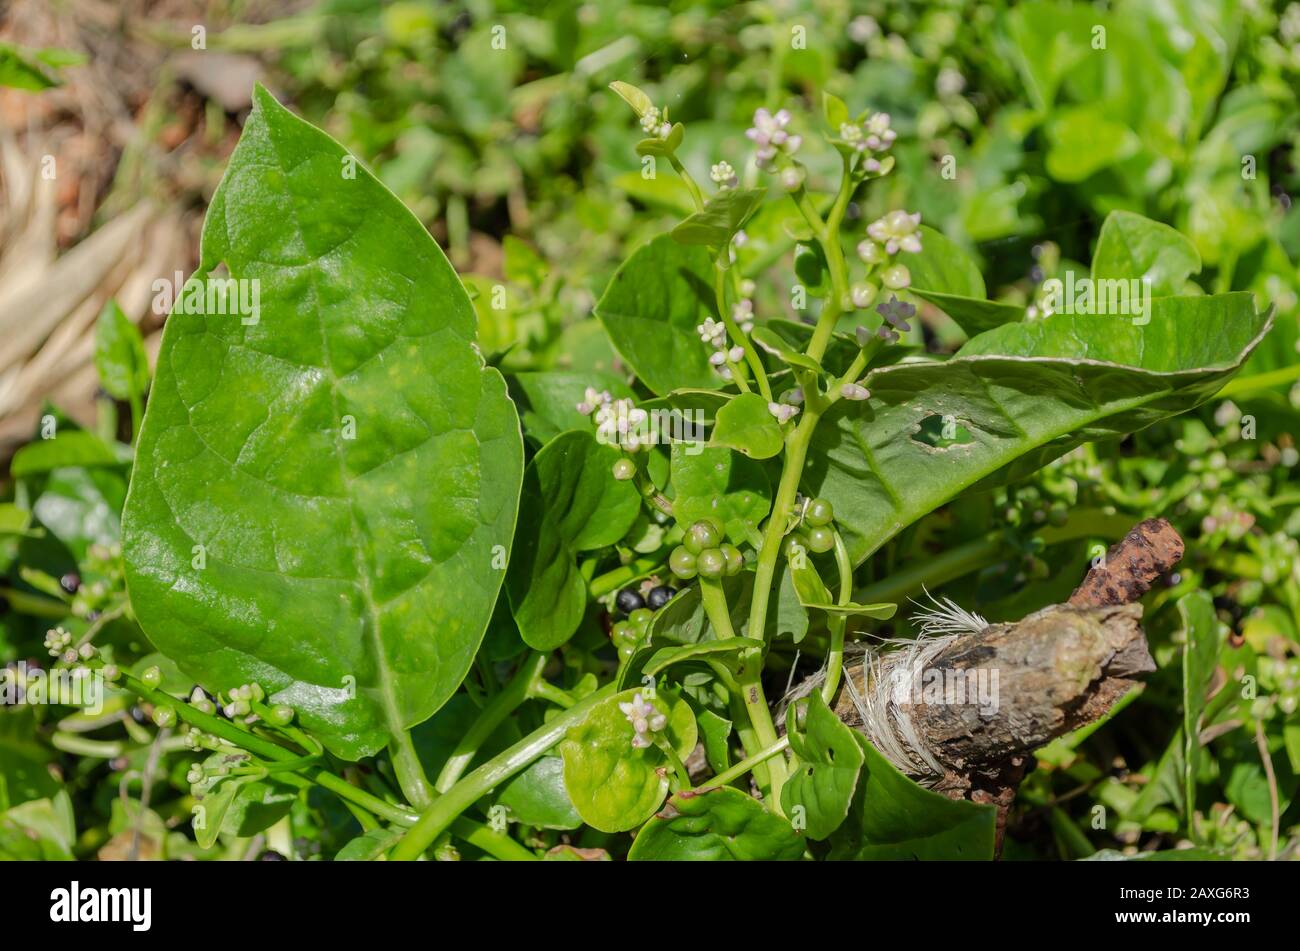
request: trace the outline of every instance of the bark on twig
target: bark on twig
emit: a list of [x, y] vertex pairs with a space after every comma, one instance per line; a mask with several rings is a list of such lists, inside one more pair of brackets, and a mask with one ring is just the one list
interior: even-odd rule
[[[1053, 605], [1018, 622], [994, 624], [934, 640], [923, 646], [870, 654], [846, 666], [844, 685], [834, 707], [844, 722], [861, 731], [902, 770], [953, 797], [999, 805], [998, 840], [999, 850], [1007, 812], [1034, 750], [1050, 740], [1099, 719], [1154, 666], [1140, 624], [1142, 608], [1134, 602], [1183, 556], [1183, 543], [1168, 521], [1154, 519], [1141, 522], [1093, 568], [1066, 604]], [[926, 693], [925, 686], [959, 685], [964, 695]]]

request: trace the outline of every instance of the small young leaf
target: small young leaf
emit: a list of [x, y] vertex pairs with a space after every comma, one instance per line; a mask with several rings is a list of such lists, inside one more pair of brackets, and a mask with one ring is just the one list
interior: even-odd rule
[[118, 455], [115, 450], [92, 432], [81, 430], [67, 430], [50, 439], [33, 440], [15, 453], [10, 466], [10, 474], [16, 478], [30, 476], [62, 468], [75, 467], [87, 468], [119, 465], [130, 460]]
[[609, 88], [622, 98], [636, 113], [639, 118], [644, 115], [654, 106], [649, 96], [640, 89], [632, 84], [620, 81], [614, 81], [609, 84]]
[[754, 459], [765, 459], [778, 455], [785, 444], [780, 426], [770, 412], [766, 401], [759, 394], [747, 393], [738, 396], [719, 410], [709, 445], [734, 449]]
[[727, 189], [717, 193], [707, 200], [703, 209], [691, 215], [672, 230], [671, 235], [678, 242], [688, 245], [703, 245], [716, 250], [726, 248], [737, 231], [741, 230], [745, 223], [761, 204], [765, 194], [763, 189]]
[[816, 373], [820, 371], [820, 365], [810, 357], [791, 348], [783, 338], [769, 328], [760, 326], [755, 328], [751, 334], [753, 341], [770, 354], [776, 356], [788, 365]]
[[[634, 688], [612, 696], [591, 709], [583, 721], [572, 728], [559, 746], [564, 763], [563, 782], [582, 820], [602, 832], [620, 832], [638, 827], [658, 809], [668, 791], [670, 770], [664, 752], [655, 745], [635, 749], [631, 744], [636, 732], [618, 704], [629, 702], [642, 690]], [[669, 718], [665, 730], [676, 755], [683, 760], [694, 750], [697, 740], [696, 722], [688, 704], [671, 691], [660, 688], [652, 703]]]
[[897, 606], [892, 603], [859, 604], [851, 602], [843, 605], [838, 604], [804, 601], [804, 607], [811, 609], [819, 610], [831, 615], [844, 617], [861, 616], [882, 620], [891, 618], [896, 612]]
[[849, 115], [847, 105], [838, 97], [824, 90], [822, 101], [824, 118], [833, 134], [838, 136], [841, 126], [849, 121]]
[[797, 807], [801, 807], [807, 836], [819, 841], [831, 835], [846, 818], [865, 757], [854, 732], [828, 708], [819, 691], [814, 690], [807, 699], [806, 725], [803, 732], [789, 727], [790, 746], [797, 758], [797, 763], [782, 790], [781, 801], [786, 816], [795, 816]]
[[770, 812], [750, 796], [732, 786], [676, 793], [661, 812], [648, 822], [638, 834], [628, 855], [630, 861], [688, 860], [697, 861], [796, 861], [804, 855], [804, 842], [787, 820]]
[[125, 315], [115, 301], [110, 299], [105, 305], [97, 321], [95, 354], [94, 360], [102, 388], [117, 400], [133, 400], [142, 397], [148, 385], [149, 373], [147, 358], [139, 329]]

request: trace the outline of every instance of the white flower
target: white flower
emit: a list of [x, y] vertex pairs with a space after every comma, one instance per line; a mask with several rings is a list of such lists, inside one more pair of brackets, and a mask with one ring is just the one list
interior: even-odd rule
[[880, 28], [876, 20], [870, 16], [864, 15], [858, 15], [848, 25], [848, 33], [850, 40], [863, 45], [880, 34]]
[[856, 383], [847, 383], [840, 386], [840, 394], [843, 398], [848, 400], [859, 401], [868, 399], [870, 394], [866, 388]]
[[864, 151], [867, 147], [865, 136], [861, 127], [854, 123], [847, 122], [840, 125], [840, 137], [845, 143], [850, 145], [859, 151]]
[[732, 240], [733, 248], [740, 248], [746, 245], [748, 241], [748, 237], [745, 231], [741, 230], [735, 233]]
[[801, 166], [796, 165], [792, 165], [780, 171], [780, 176], [782, 187], [788, 192], [795, 192], [803, 185], [805, 178], [805, 174]]
[[751, 299], [745, 298], [733, 305], [732, 317], [743, 333], [748, 334], [753, 330], [753, 303]]
[[890, 127], [891, 119], [888, 113], [873, 113], [864, 124], [867, 147], [874, 151], [880, 151], [887, 150], [895, 141], [897, 134]]
[[910, 214], [902, 210], [895, 210], [868, 225], [867, 234], [875, 241], [883, 245], [887, 255], [895, 255], [900, 249], [912, 253], [919, 253], [922, 248], [920, 237], [917, 232], [920, 222], [920, 213]]
[[667, 724], [667, 717], [651, 703], [643, 698], [639, 690], [629, 702], [619, 703], [619, 708], [633, 727], [635, 733], [631, 743], [634, 748], [645, 748], [651, 745], [652, 741], [649, 734], [663, 731]]
[[576, 405], [577, 411], [583, 415], [590, 415], [598, 409], [609, 404], [612, 398], [608, 391], [598, 391], [591, 387], [586, 387], [583, 400]]
[[887, 256], [881, 246], [875, 242], [869, 239], [863, 239], [857, 246], [856, 250], [859, 257], [864, 263], [871, 264], [879, 264], [886, 260]]
[[47, 649], [50, 656], [58, 657], [68, 648], [72, 641], [72, 635], [61, 626], [47, 631], [44, 641], [44, 645]]
[[965, 79], [959, 71], [951, 67], [941, 69], [936, 79], [936, 92], [941, 96], [955, 96], [960, 94], [965, 87]]
[[801, 387], [794, 387], [782, 393], [779, 399], [780, 403], [797, 406], [803, 403], [805, 398], [804, 392]]
[[738, 177], [733, 167], [727, 161], [723, 160], [711, 166], [710, 178], [720, 189], [735, 188], [738, 183]]
[[738, 345], [732, 347], [727, 353], [727, 359], [733, 363], [738, 363], [744, 356], [744, 349]]
[[779, 152], [789, 156], [794, 154], [801, 145], [801, 137], [797, 135], [790, 135], [786, 130], [790, 120], [790, 113], [784, 109], [780, 110], [774, 115], [765, 108], [759, 108], [754, 114], [752, 127], [746, 131], [746, 136], [758, 146], [756, 157], [759, 166], [771, 172], [771, 164]]
[[715, 367], [719, 367], [726, 363], [728, 358], [726, 352], [722, 350], [716, 350], [710, 354], [709, 359], [710, 364]]
[[768, 407], [769, 412], [782, 424], [786, 423], [799, 412], [799, 407], [787, 403], [769, 402]]
[[709, 317], [696, 328], [702, 340], [717, 349], [721, 349], [725, 346], [726, 336], [726, 325], [722, 322]]

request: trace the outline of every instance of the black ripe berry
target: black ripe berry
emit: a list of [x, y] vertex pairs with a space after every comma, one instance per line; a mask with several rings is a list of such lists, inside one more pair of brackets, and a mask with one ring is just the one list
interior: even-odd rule
[[629, 587], [622, 589], [617, 593], [615, 601], [617, 607], [624, 615], [629, 615], [636, 610], [645, 607], [645, 601], [635, 589]]
[[662, 607], [676, 594], [676, 590], [669, 586], [661, 585], [652, 589], [649, 593], [646, 600], [647, 606], [653, 610], [657, 610]]
[[286, 857], [277, 851], [268, 849], [262, 852], [258, 857], [258, 861], [287, 861]]
[[70, 594], [74, 594], [79, 590], [81, 583], [80, 576], [74, 572], [70, 572], [60, 577], [60, 584], [64, 591]]

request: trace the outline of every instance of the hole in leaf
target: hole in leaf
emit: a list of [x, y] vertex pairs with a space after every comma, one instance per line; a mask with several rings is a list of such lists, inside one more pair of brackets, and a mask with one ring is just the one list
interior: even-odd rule
[[922, 420], [917, 431], [910, 437], [916, 442], [941, 450], [957, 445], [971, 444], [975, 441], [971, 433], [954, 416], [934, 414]]

